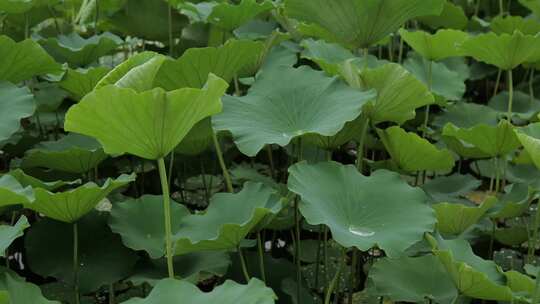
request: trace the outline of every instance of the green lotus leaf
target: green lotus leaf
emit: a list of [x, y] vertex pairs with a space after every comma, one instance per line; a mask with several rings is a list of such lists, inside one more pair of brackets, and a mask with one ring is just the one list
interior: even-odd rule
[[432, 198], [433, 203], [448, 202], [453, 203], [466, 201], [460, 197], [462, 197], [477, 189], [483, 183], [471, 175], [454, 174], [450, 176], [443, 176], [428, 180], [421, 188]]
[[535, 62], [540, 60], [540, 35], [525, 35], [518, 30], [509, 35], [505, 33], [498, 35], [492, 32], [470, 37], [462, 44], [462, 48], [465, 55], [472, 57], [477, 60], [497, 67], [504, 70], [510, 70], [526, 62]]
[[444, 126], [442, 136], [452, 137], [459, 140], [465, 144], [473, 146], [490, 157], [496, 157], [505, 155], [517, 149], [520, 145], [518, 138], [514, 132], [514, 127], [504, 119], [496, 126], [490, 126], [482, 123], [470, 128], [461, 128], [457, 127], [451, 123], [448, 123]]
[[290, 190], [300, 195], [302, 200], [299, 206], [301, 212], [309, 224], [315, 225], [324, 224], [329, 227], [333, 237], [338, 243], [345, 247], [350, 247], [354, 246], [363, 251], [376, 246], [385, 251], [388, 256], [393, 257], [401, 255], [405, 249], [422, 239], [425, 232], [432, 231], [436, 222], [434, 212], [426, 203], [428, 198], [422, 190], [410, 187], [407, 183], [400, 179], [398, 174], [383, 170], [377, 171], [369, 177], [361, 175], [354, 166], [349, 165], [345, 166], [334, 162], [326, 162], [313, 165], [302, 162], [289, 168], [289, 174], [288, 186]]
[[455, 161], [450, 151], [443, 149], [439, 149], [428, 141], [422, 138], [415, 133], [405, 131], [398, 126], [394, 126], [383, 130], [377, 128], [377, 132], [386, 149], [395, 163], [405, 171], [412, 172], [427, 170], [432, 171], [449, 171], [453, 168]]
[[[2, 268], [2, 274], [0, 274], [0, 290], [7, 292], [0, 299], [0, 303], [5, 304], [23, 303], [42, 304], [61, 304], [57, 301], [50, 301], [44, 297], [39, 287], [31, 283], [26, 281], [13, 272]], [[1, 301], [5, 299], [5, 303]]]
[[[159, 0], [128, 0], [122, 9], [118, 11], [108, 18], [108, 21], [117, 29], [127, 35], [133, 36], [148, 40], [168, 41], [169, 35], [169, 27], [168, 12], [169, 6], [165, 1]], [[184, 26], [188, 23], [188, 19], [175, 10], [172, 10], [171, 15], [172, 33], [173, 37], [181, 37]]]
[[276, 299], [274, 292], [269, 288], [265, 286], [263, 282], [257, 279], [251, 279], [247, 285], [242, 285], [230, 280], [228, 280], [223, 284], [215, 288], [210, 292], [202, 292], [194, 285], [185, 281], [181, 281], [170, 279], [165, 279], [158, 282], [154, 288], [146, 298], [133, 298], [121, 304], [156, 304], [173, 303], [178, 302], [178, 299], [182, 299], [182, 303], [189, 304], [209, 303], [232, 304], [274, 304]]
[[521, 183], [514, 183], [508, 188], [506, 193], [499, 197], [497, 205], [490, 211], [490, 218], [500, 219], [517, 217], [521, 215], [527, 211], [531, 202], [533, 199], [531, 196], [531, 190], [527, 184]]
[[131, 89], [121, 88], [112, 85], [104, 87], [89, 94], [78, 104], [71, 107], [66, 115], [65, 130], [72, 131], [94, 137], [102, 144], [106, 153], [113, 154], [129, 153], [141, 157], [149, 159], [159, 159], [170, 153], [176, 147], [195, 124], [206, 117], [218, 113], [221, 109], [221, 98], [228, 86], [225, 81], [210, 73], [206, 86], [202, 89], [185, 88], [173, 91], [167, 92], [160, 88], [149, 91], [138, 93]]
[[[528, 241], [529, 237], [529, 232], [526, 227], [522, 226], [513, 226], [511, 227], [503, 228], [499, 228], [495, 230], [494, 236], [496, 241], [505, 245], [510, 246], [519, 246], [524, 243]], [[511, 286], [510, 284], [507, 285]]]
[[325, 76], [324, 72], [316, 71], [306, 66], [298, 68], [279, 67], [266, 72], [262, 72], [246, 96], [242, 97], [227, 96], [224, 100], [224, 111], [212, 118], [214, 128], [218, 130], [227, 130], [231, 132], [240, 151], [249, 156], [254, 156], [267, 144], [277, 144], [285, 147], [292, 139], [307, 134], [319, 134], [325, 136], [332, 136], [342, 129], [345, 123], [353, 120], [360, 115], [363, 104], [376, 96], [374, 91], [360, 91], [349, 87], [338, 79]]
[[370, 270], [369, 275], [369, 279], [373, 282], [378, 294], [386, 296], [394, 301], [415, 302], [417, 303], [422, 302], [427, 298], [441, 304], [450, 304], [458, 297], [458, 292], [446, 270], [435, 256], [431, 255], [427, 255], [419, 257], [402, 257], [394, 259], [388, 258], [384, 258], [377, 260]]
[[[530, 94], [526, 94], [520, 91], [514, 91], [513, 94], [513, 101], [512, 114], [513, 116], [523, 120], [529, 120], [533, 119], [540, 111], [540, 101], [535, 99], [531, 100]], [[495, 96], [489, 101], [488, 105], [492, 108], [498, 112], [502, 114], [506, 114], [508, 110], [508, 101], [509, 96], [507, 91], [503, 91]]]
[[15, 169], [5, 174], [13, 176], [23, 187], [29, 186], [33, 188], [42, 188], [49, 191], [53, 191], [64, 186], [78, 184], [82, 181], [78, 180], [70, 181], [65, 181], [57, 180], [59, 181], [45, 182], [40, 180], [32, 176], [26, 174], [23, 170], [19, 169]]
[[34, 5], [35, 0], [7, 0], [0, 2], [0, 11], [4, 12], [8, 14], [21, 14], [26, 12], [30, 10]]
[[30, 202], [34, 200], [34, 193], [32, 187], [30, 186], [23, 187], [16, 178], [8, 174], [0, 176], [0, 206], [7, 206], [12, 205], [25, 204]]
[[518, 0], [519, 3], [530, 10], [538, 17], [540, 16], [540, 1], [536, 0]]
[[40, 75], [60, 73], [62, 70], [61, 65], [55, 62], [53, 58], [35, 41], [28, 39], [17, 43], [7, 36], [0, 36], [0, 53], [2, 56], [0, 59], [0, 81], [9, 81], [13, 83], [18, 83], [24, 80], [28, 80], [34, 76]]
[[194, 214], [181, 219], [178, 232], [174, 235], [176, 255], [207, 250], [226, 250], [235, 249], [246, 236], [252, 230], [266, 217], [270, 215], [276, 215], [283, 207], [276, 190], [259, 183], [247, 182], [239, 193], [234, 194], [228, 193], [217, 193], [211, 199], [209, 206], [204, 214]]
[[213, 132], [211, 120], [207, 118], [202, 120], [193, 126], [192, 128], [177, 147], [174, 149], [175, 153], [186, 155], [198, 155], [204, 151], [212, 144], [213, 140], [212, 136]]
[[97, 84], [110, 70], [110, 68], [103, 66], [93, 68], [85, 69], [68, 69], [64, 77], [59, 83], [60, 87], [69, 92], [72, 97], [73, 98], [78, 101], [82, 99], [86, 95], [94, 89]]
[[229, 40], [223, 45], [218, 47], [192, 48], [188, 50], [178, 59], [167, 59], [163, 64], [155, 78], [154, 85], [169, 90], [173, 90], [186, 87], [197, 88], [202, 88], [210, 72], [230, 83], [236, 75], [248, 67], [256, 64], [263, 51], [264, 47], [264, 43], [245, 40]]
[[446, 1], [443, 8], [442, 12], [438, 15], [426, 16], [422, 16], [417, 18], [420, 22], [428, 26], [433, 29], [444, 28], [460, 30], [464, 30], [467, 26], [469, 22], [466, 14], [461, 6], [448, 1]]
[[412, 55], [404, 63], [404, 67], [427, 86], [430, 84], [429, 65], [431, 65], [431, 92], [446, 99], [446, 100], [457, 101], [461, 100], [466, 90], [465, 82], [465, 78], [457, 72], [449, 69], [445, 64], [436, 62], [429, 62], [417, 55]]
[[99, 202], [114, 190], [126, 185], [135, 180], [135, 174], [130, 175], [122, 175], [115, 179], [108, 179], [101, 187], [92, 182], [87, 183], [74, 189], [62, 192], [58, 192], [54, 193], [46, 190], [38, 188], [34, 189], [35, 200], [25, 204], [26, 208], [33, 210], [53, 219], [68, 223], [72, 223], [77, 221], [86, 214], [93, 210]]
[[74, 133], [71, 133], [66, 136], [56, 141], [41, 142], [32, 149], [28, 150], [21, 163], [21, 167], [26, 168], [40, 167], [79, 174], [86, 173], [98, 166], [101, 162], [107, 158], [100, 144], [93, 138]]
[[469, 37], [467, 33], [459, 30], [445, 29], [438, 30], [434, 35], [423, 31], [408, 31], [400, 28], [399, 33], [403, 39], [413, 50], [421, 55], [425, 59], [433, 61], [438, 61], [446, 58], [453, 57], [462, 56], [462, 51], [459, 46]]
[[[131, 274], [138, 258], [134, 252], [123, 246], [119, 236], [111, 232], [107, 225], [107, 213], [101, 213], [93, 211], [79, 221], [77, 226], [78, 232], [79, 284], [81, 293], [87, 293], [95, 291], [102, 286], [117, 282]], [[73, 229], [72, 224], [64, 223], [49, 219], [43, 219], [33, 224], [25, 236], [25, 244], [27, 263], [28, 267], [35, 273], [45, 277], [53, 277], [72, 288], [73, 276]]]
[[[120, 64], [110, 71], [103, 77], [95, 85], [94, 89], [98, 89], [108, 85], [116, 84], [120, 82], [128, 82], [124, 80], [131, 77], [125, 75], [129, 74], [133, 70], [137, 68], [146, 64], [157, 57], [160, 58], [164, 58], [164, 56], [154, 52], [146, 51], [137, 54], [131, 57], [125, 61]], [[146, 85], [149, 87], [152, 83], [147, 80], [153, 80], [155, 75], [141, 75], [137, 73], [145, 79], [147, 83]]]
[[435, 118], [433, 125], [442, 129], [447, 123], [451, 123], [459, 128], [471, 128], [479, 124], [483, 124], [491, 126], [496, 126], [498, 122], [498, 118], [499, 114], [493, 109], [484, 105], [472, 103], [459, 102], [446, 108], [445, 112]]
[[497, 203], [497, 199], [493, 197], [486, 199], [480, 206], [474, 206], [457, 203], [439, 203], [432, 206], [436, 213], [438, 223], [437, 227], [440, 232], [444, 234], [455, 235], [459, 235], [476, 223], [487, 213], [487, 211]]
[[401, 27], [407, 21], [416, 17], [430, 15], [440, 15], [445, 1], [439, 0], [395, 0], [390, 2], [383, 0], [341, 0], [335, 1], [315, 0], [311, 1], [295, 0], [286, 0], [284, 9], [289, 16], [307, 24], [300, 25], [300, 31], [310, 36], [315, 36], [331, 42], [336, 42], [353, 49], [366, 48], [378, 42]]
[[504, 33], [509, 34], [513, 34], [516, 30], [526, 35], [537, 35], [540, 31], [540, 23], [536, 20], [532, 18], [526, 19], [520, 16], [496, 16], [491, 22], [490, 26], [493, 32], [497, 34], [502, 34]]
[[520, 142], [523, 146], [525, 150], [529, 155], [532, 161], [536, 167], [540, 169], [540, 123], [534, 123], [522, 128], [516, 129], [516, 135]]
[[212, 12], [213, 8], [219, 3], [217, 2], [201, 2], [199, 3], [185, 2], [182, 0], [180, 0], [176, 6], [184, 16], [185, 15], [194, 23], [198, 22], [207, 23], [208, 21], [208, 17]]
[[0, 225], [0, 256], [5, 258], [6, 251], [13, 241], [23, 235], [26, 228], [30, 227], [28, 220], [23, 214], [13, 226], [7, 225]]
[[414, 109], [434, 103], [434, 98], [426, 86], [398, 64], [390, 63], [374, 69], [367, 69], [362, 74], [362, 78], [365, 88], [377, 90], [377, 97], [375, 101], [367, 104], [364, 108], [364, 110], [374, 124], [389, 121], [401, 124], [415, 117], [416, 113]]
[[461, 239], [445, 240], [436, 240], [432, 237], [428, 235], [428, 240], [432, 244], [434, 253], [440, 260], [453, 280], [454, 284], [463, 295], [474, 298], [487, 300], [506, 301], [511, 301], [513, 297], [511, 289], [507, 286], [505, 278], [500, 268], [492, 260], [485, 260], [474, 254], [470, 245], [467, 241]]
[[0, 142], [9, 139], [11, 135], [18, 131], [21, 126], [19, 120], [32, 116], [36, 107], [33, 95], [27, 87], [20, 88], [8, 82], [4, 82], [0, 81]]
[[111, 33], [104, 33], [85, 39], [75, 32], [65, 35], [58, 35], [57, 37], [44, 39], [41, 43], [44, 49], [50, 54], [59, 62], [66, 62], [71, 66], [85, 66], [94, 62], [101, 57], [110, 53], [116, 49], [123, 42], [121, 38]]
[[[165, 231], [163, 219], [163, 196], [144, 195], [137, 199], [130, 199], [123, 202], [114, 204], [111, 211], [111, 215], [109, 221], [109, 225], [112, 231], [121, 235], [123, 243], [128, 247], [137, 250], [145, 250], [154, 260], [165, 255]], [[189, 214], [189, 210], [176, 202], [171, 205], [172, 233], [178, 232], [181, 219]]]
[[527, 295], [531, 299], [535, 292], [535, 285], [536, 287], [535, 281], [530, 277], [517, 271], [512, 270], [504, 273], [506, 277], [507, 281], [507, 285], [509, 286], [512, 291], [518, 295], [519, 298], [523, 293]]
[[260, 14], [272, 10], [274, 7], [273, 2], [265, 0], [259, 3], [257, 0], [241, 0], [239, 4], [236, 5], [225, 2], [220, 3], [214, 6], [207, 19], [208, 22], [226, 31], [231, 31], [243, 25]]

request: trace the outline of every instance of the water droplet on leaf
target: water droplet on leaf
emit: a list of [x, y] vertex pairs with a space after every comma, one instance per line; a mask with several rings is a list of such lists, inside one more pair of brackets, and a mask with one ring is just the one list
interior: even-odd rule
[[366, 227], [363, 227], [351, 225], [350, 227], [349, 225], [349, 230], [352, 234], [363, 237], [370, 237], [374, 235], [376, 233], [370, 229]]

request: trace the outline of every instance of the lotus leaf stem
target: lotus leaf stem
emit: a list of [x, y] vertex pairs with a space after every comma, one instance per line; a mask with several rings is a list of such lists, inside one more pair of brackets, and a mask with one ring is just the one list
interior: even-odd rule
[[169, 278], [174, 278], [173, 251], [172, 253], [172, 227], [171, 223], [170, 198], [169, 188], [165, 165], [164, 159], [159, 157], [158, 162], [158, 168], [162, 190], [163, 197], [164, 219], [165, 228], [166, 250], [167, 267], [168, 273]]
[[330, 304], [331, 302], [331, 297], [334, 290], [337, 284], [342, 271], [345, 265], [346, 254], [346, 250], [344, 248], [343, 250], [342, 257], [340, 261], [340, 263], [338, 269], [328, 287], [326, 292], [324, 304]]
[[264, 261], [264, 249], [262, 240], [261, 233], [259, 230], [257, 233], [258, 255], [259, 253], [259, 264], [261, 275], [262, 280], [266, 283], [266, 275]]
[[508, 122], [512, 122], [513, 99], [513, 76], [512, 69], [509, 69], [508, 72], [508, 95], [509, 93], [508, 100], [508, 111], [507, 116]]
[[217, 136], [215, 132], [212, 132], [213, 141], [217, 156], [218, 156], [218, 160], [224, 177], [227, 189], [227, 191], [233, 193], [234, 191], [232, 184], [231, 178], [225, 163], [222, 151]]
[[243, 274], [246, 281], [247, 284], [250, 280], [250, 277], [245, 259], [243, 255], [242, 250], [240, 246], [237, 246], [237, 250], [239, 257]]
[[79, 265], [78, 246], [79, 248], [78, 241], [78, 226], [77, 222], [72, 223], [73, 229], [73, 283], [74, 291], [75, 303], [78, 304], [80, 303], [79, 280]]

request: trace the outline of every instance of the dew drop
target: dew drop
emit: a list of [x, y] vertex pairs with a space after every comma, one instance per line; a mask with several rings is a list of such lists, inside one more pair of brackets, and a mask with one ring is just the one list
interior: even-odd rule
[[351, 225], [350, 227], [349, 225], [349, 230], [352, 234], [363, 237], [370, 237], [374, 235], [375, 233], [375, 232], [368, 228]]

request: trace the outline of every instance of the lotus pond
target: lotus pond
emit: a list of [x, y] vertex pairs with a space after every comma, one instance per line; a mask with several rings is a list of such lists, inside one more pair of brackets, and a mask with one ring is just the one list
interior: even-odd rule
[[540, 304], [540, 97], [540, 0], [0, 0], [0, 304], [272, 304], [515, 303]]

